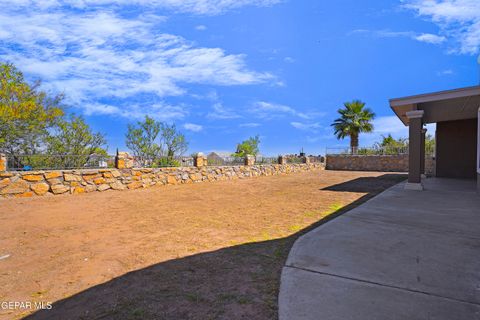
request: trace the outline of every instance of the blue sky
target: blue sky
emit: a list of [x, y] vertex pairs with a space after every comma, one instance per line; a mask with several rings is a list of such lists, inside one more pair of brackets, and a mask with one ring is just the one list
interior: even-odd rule
[[372, 145], [383, 133], [406, 137], [406, 130], [388, 107], [389, 98], [479, 84], [479, 73], [476, 61], [480, 45], [480, 0], [365, 0], [320, 1], [316, 0], [101, 0], [43, 0], [0, 0], [0, 60], [13, 62], [31, 79], [42, 78], [45, 90], [66, 93], [70, 112], [82, 114], [93, 128], [106, 134], [110, 151], [125, 149], [124, 139], [127, 124], [141, 119], [147, 114], [162, 121], [173, 122], [186, 134], [190, 143], [190, 151], [233, 151], [237, 142], [256, 134], [261, 136], [263, 154], [296, 153], [303, 147], [308, 154], [324, 153], [326, 147], [348, 145], [348, 140], [339, 141], [334, 138], [330, 124], [336, 117], [336, 111], [346, 100], [361, 99], [376, 112], [375, 133], [361, 136], [361, 145]]

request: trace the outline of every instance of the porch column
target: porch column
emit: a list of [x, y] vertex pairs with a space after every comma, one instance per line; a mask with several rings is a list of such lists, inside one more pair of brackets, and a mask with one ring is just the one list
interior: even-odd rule
[[478, 130], [477, 143], [477, 190], [480, 195], [480, 107], [478, 110], [478, 116], [477, 120], [478, 124], [477, 126]]
[[408, 181], [406, 185], [405, 184], [405, 189], [412, 190], [423, 190], [423, 186], [421, 182], [421, 169], [422, 163], [421, 159], [422, 151], [421, 152], [422, 146], [422, 130], [423, 128], [422, 119], [424, 112], [423, 110], [408, 111], [406, 115], [409, 119], [409, 168]]
[[422, 129], [421, 142], [421, 166], [420, 170], [422, 178], [423, 177], [425, 177], [425, 145], [426, 135], [427, 129], [425, 128]]

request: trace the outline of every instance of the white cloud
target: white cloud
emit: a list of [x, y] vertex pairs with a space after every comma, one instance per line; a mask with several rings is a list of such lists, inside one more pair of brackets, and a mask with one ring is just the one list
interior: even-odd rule
[[194, 28], [199, 31], [203, 31], [207, 30], [207, 27], [204, 25], [198, 25]]
[[238, 127], [241, 127], [252, 128], [261, 126], [261, 124], [257, 123], [243, 123], [238, 125], [240, 126]]
[[[58, 1], [41, 2], [26, 0], [9, 3], [0, 0], [0, 59], [13, 62], [30, 76], [42, 78], [47, 89], [65, 93], [70, 104], [83, 108], [89, 113], [106, 113], [127, 116], [131, 114], [146, 114], [129, 99], [153, 103], [166, 97], [186, 94], [188, 84], [196, 84], [226, 86], [259, 84], [274, 78], [271, 74], [253, 71], [246, 66], [244, 54], [227, 54], [223, 49], [199, 47], [182, 37], [162, 32], [165, 17], [151, 14], [123, 16], [115, 11], [123, 2], [111, 7], [104, 7], [112, 1], [93, 2], [80, 0], [68, 2]], [[85, 12], [70, 9], [65, 3], [81, 8], [91, 4]], [[98, 101], [111, 101], [107, 107]]]
[[294, 122], [289, 123], [295, 128], [301, 130], [307, 131], [311, 131], [315, 132], [318, 128], [319, 129], [323, 127], [318, 123], [308, 123]]
[[257, 101], [259, 102], [255, 102], [250, 110], [250, 112], [254, 114], [259, 118], [268, 119], [285, 116], [286, 115], [293, 115], [302, 118], [307, 119], [311, 117], [304, 113], [300, 112], [289, 106], [273, 103], [261, 101]]
[[195, 132], [199, 132], [203, 130], [203, 126], [191, 123], [185, 123], [183, 127], [187, 130]]
[[213, 110], [208, 113], [207, 117], [211, 119], [217, 119], [221, 120], [232, 119], [240, 118], [240, 115], [239, 115], [234, 111], [228, 108], [224, 107], [222, 103], [220, 102], [216, 102], [212, 107]]
[[446, 39], [445, 37], [436, 35], [434, 34], [425, 33], [417, 36], [415, 36], [415, 40], [432, 44], [439, 44], [443, 43]]
[[454, 73], [454, 71], [450, 69], [446, 69], [446, 70], [439, 71], [437, 74], [438, 76], [449, 75], [453, 75]]
[[295, 59], [291, 57], [285, 57], [284, 60], [285, 62], [290, 63], [294, 63], [295, 61]]
[[139, 120], [144, 119], [147, 115], [155, 119], [163, 121], [181, 119], [188, 115], [187, 107], [183, 106], [174, 106], [166, 104], [140, 105], [130, 105], [129, 108], [124, 108], [107, 104], [98, 103], [84, 104], [84, 113], [87, 115], [97, 114], [98, 115], [104, 115], [119, 116], [127, 118]]
[[474, 54], [478, 52], [480, 47], [480, 1], [476, 0], [404, 0], [403, 5], [406, 9], [414, 10], [419, 16], [428, 18], [439, 27], [444, 35], [449, 39], [454, 42], [454, 47], [453, 51], [464, 54]]
[[421, 42], [438, 45], [448, 40], [443, 36], [427, 33], [418, 33], [411, 31], [402, 31], [380, 30], [375, 30], [357, 29], [349, 33], [352, 34], [370, 34], [376, 37], [383, 38], [387, 38], [404, 37]]
[[280, 3], [283, 0], [100, 0], [102, 1], [94, 0], [12, 0], [8, 1], [2, 0], [0, 4], [3, 7], [7, 6], [24, 9], [27, 8], [44, 9], [53, 9], [64, 6], [72, 7], [78, 9], [84, 9], [93, 7], [118, 6], [138, 5], [150, 9], [169, 9], [178, 12], [191, 13], [201, 15], [217, 15], [246, 6], [257, 6], [261, 7], [270, 6]]

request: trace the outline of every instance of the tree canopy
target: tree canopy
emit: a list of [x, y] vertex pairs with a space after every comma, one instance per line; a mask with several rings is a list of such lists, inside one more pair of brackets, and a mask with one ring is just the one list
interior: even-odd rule
[[44, 140], [48, 134], [48, 129], [64, 116], [63, 95], [50, 96], [39, 88], [41, 84], [39, 80], [32, 84], [27, 83], [21, 71], [16, 68], [13, 64], [5, 63], [0, 63], [0, 150], [14, 154], [33, 154], [39, 151], [44, 145]]
[[132, 151], [135, 156], [144, 160], [150, 160], [157, 159], [161, 157], [166, 157], [171, 158], [184, 154], [188, 148], [188, 143], [183, 133], [179, 132], [174, 123], [170, 125], [156, 120], [148, 116], [146, 116], [144, 121], [139, 121], [135, 124], [129, 124], [126, 136], [126, 146]]
[[334, 129], [334, 133], [338, 139], [343, 139], [350, 136], [350, 146], [353, 153], [357, 151], [359, 144], [359, 137], [360, 133], [365, 133], [372, 132], [374, 128], [372, 122], [375, 117], [375, 113], [368, 108], [365, 108], [365, 103], [359, 100], [352, 100], [354, 101], [344, 103], [344, 107], [338, 110], [340, 117], [335, 120], [332, 124]]
[[252, 155], [256, 156], [259, 152], [260, 137], [257, 134], [255, 137], [251, 137], [238, 144], [237, 147], [236, 151], [233, 155], [233, 156], [238, 157], [244, 157], [247, 155]]

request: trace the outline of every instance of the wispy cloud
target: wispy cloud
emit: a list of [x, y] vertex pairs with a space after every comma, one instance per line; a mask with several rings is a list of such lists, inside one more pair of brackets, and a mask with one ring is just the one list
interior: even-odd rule
[[124, 108], [108, 104], [98, 103], [90, 103], [83, 106], [84, 113], [87, 115], [105, 115], [125, 117], [126, 118], [139, 120], [145, 118], [147, 115], [155, 119], [163, 121], [182, 119], [188, 115], [188, 108], [183, 105], [176, 106], [160, 103], [155, 104], [131, 105], [128, 108]]
[[231, 109], [224, 107], [222, 103], [220, 102], [216, 102], [212, 107], [212, 111], [211, 111], [207, 114], [207, 118], [221, 120], [232, 119], [236, 119], [241, 117], [241, 116]]
[[270, 119], [280, 117], [287, 115], [291, 115], [299, 117], [305, 119], [309, 119], [310, 116], [302, 112], [300, 112], [293, 108], [292, 107], [280, 104], [262, 101], [259, 101], [254, 103], [250, 109], [250, 112], [259, 118], [266, 119]]
[[194, 28], [199, 31], [203, 31], [207, 30], [207, 27], [204, 25], [198, 25]]
[[252, 123], [243, 123], [239, 124], [239, 127], [246, 128], [253, 128], [261, 126], [261, 124], [260, 123], [256, 123], [250, 122]]
[[450, 69], [448, 69], [440, 71], [436, 74], [439, 76], [450, 75], [454, 74], [454, 71]]
[[453, 48], [452, 51], [463, 54], [474, 54], [478, 52], [480, 47], [480, 1], [476, 0], [403, 0], [403, 7], [415, 11], [418, 15], [429, 19], [439, 27], [443, 35], [449, 39]]
[[415, 37], [415, 40], [422, 42], [433, 44], [439, 44], [443, 43], [446, 39], [445, 37], [433, 34], [423, 33], [425, 34], [421, 34]]
[[421, 42], [438, 45], [446, 41], [446, 38], [443, 36], [427, 33], [419, 33], [411, 31], [402, 31], [380, 30], [376, 30], [358, 29], [351, 32], [350, 34], [365, 34], [372, 35], [379, 38], [385, 38], [404, 37]]
[[294, 122], [289, 123], [295, 128], [300, 130], [316, 132], [319, 129], [323, 127], [319, 124], [321, 123], [310, 123]]
[[9, 6], [23, 9], [27, 8], [46, 9], [53, 9], [66, 6], [78, 9], [84, 9], [93, 7], [118, 6], [122, 6], [135, 5], [144, 7], [148, 9], [167, 9], [178, 12], [187, 13], [191, 13], [199, 15], [216, 15], [245, 6], [257, 6], [261, 7], [270, 6], [280, 3], [283, 0], [104, 0], [100, 1], [94, 0], [50, 0], [46, 1], [30, 0], [11, 0], [7, 1], [0, 1], [0, 4], [4, 2]]
[[[114, 114], [125, 116], [139, 113], [131, 99], [154, 105], [163, 98], [186, 94], [188, 84], [227, 86], [260, 84], [274, 78], [270, 73], [251, 70], [246, 66], [244, 54], [227, 54], [223, 49], [201, 47], [179, 36], [162, 32], [166, 17], [152, 14], [122, 15], [119, 7], [128, 2], [121, 1], [113, 5], [113, 1], [92, 2], [88, 1], [48, 1], [42, 2], [25, 0], [7, 1], [0, 0], [0, 60], [13, 61], [30, 75], [42, 78], [47, 89], [65, 92], [70, 104], [84, 109], [88, 113]], [[183, 6], [179, 1], [152, 1], [160, 3]], [[115, 101], [114, 105], [106, 106], [100, 101]], [[141, 5], [152, 5], [147, 1], [136, 1]], [[193, 7], [194, 1], [185, 1], [185, 5]], [[210, 1], [198, 1], [208, 7]], [[75, 10], [70, 7], [85, 8], [85, 11]]]
[[190, 123], [186, 123], [183, 125], [184, 129], [194, 132], [199, 132], [203, 130], [203, 126], [201, 125]]

